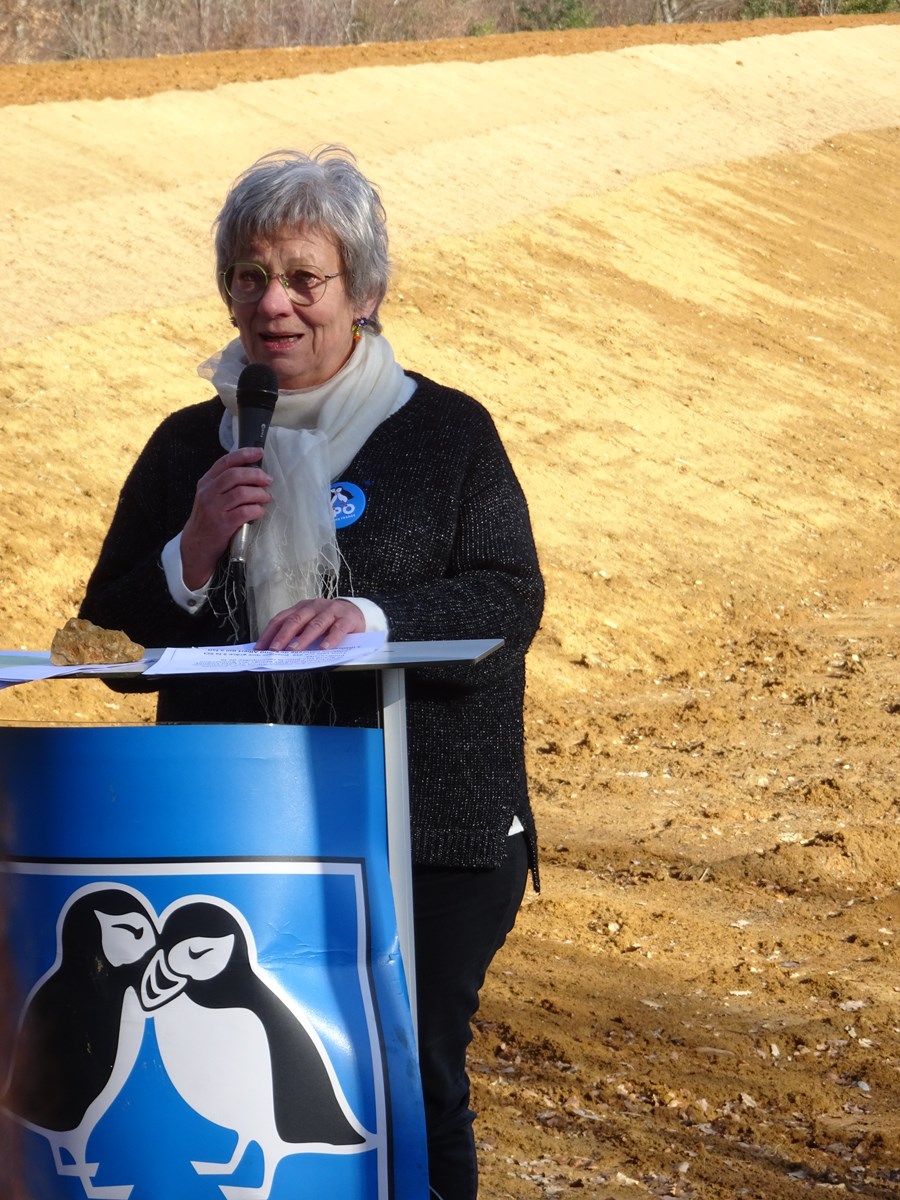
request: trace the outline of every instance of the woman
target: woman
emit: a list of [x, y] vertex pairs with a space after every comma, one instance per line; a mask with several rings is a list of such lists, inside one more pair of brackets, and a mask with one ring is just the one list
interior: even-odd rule
[[[522, 719], [524, 656], [540, 620], [543, 591], [525, 500], [490, 418], [476, 400], [397, 366], [377, 315], [388, 280], [387, 238], [381, 201], [346, 150], [328, 146], [311, 157], [291, 151], [264, 156], [234, 183], [216, 223], [218, 284], [239, 337], [199, 369], [217, 388], [216, 398], [175, 413], [153, 435], [127, 480], [84, 601], [81, 614], [149, 645], [225, 644], [235, 637], [228, 576], [229, 542], [246, 522], [258, 522], [247, 571], [260, 649], [304, 649], [316, 638], [328, 649], [350, 633], [384, 628], [395, 641], [503, 637], [504, 647], [479, 667], [408, 671], [407, 690], [418, 1015], [431, 1187], [444, 1200], [471, 1200], [478, 1188], [465, 1056], [484, 972], [514, 923], [530, 865], [536, 880], [536, 844], [525, 783]], [[374, 704], [357, 677], [337, 674], [319, 681], [328, 694], [266, 695], [246, 676], [174, 679], [159, 685], [159, 721], [262, 721], [278, 715], [312, 723], [373, 724]], [[277, 376], [279, 396], [265, 451], [235, 448], [236, 378], [248, 362], [268, 364]], [[330, 498], [343, 511], [348, 494], [356, 498], [352, 523], [334, 519]]]

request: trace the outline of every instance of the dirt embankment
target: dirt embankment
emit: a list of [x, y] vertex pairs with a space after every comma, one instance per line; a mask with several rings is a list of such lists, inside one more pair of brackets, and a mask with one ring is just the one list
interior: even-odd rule
[[[159, 56], [143, 59], [86, 61], [0, 66], [0, 106], [86, 99], [123, 99], [152, 95], [165, 90], [210, 90], [226, 83], [259, 81], [347, 71], [355, 68], [450, 63], [478, 63], [541, 55], [555, 56], [613, 51], [635, 46], [664, 44], [699, 45], [794, 32], [820, 30], [832, 31], [871, 25], [873, 17], [844, 15], [790, 20], [765, 20], [703, 24], [639, 25], [567, 31], [542, 31], [423, 42], [398, 42], [329, 47], [296, 47], [263, 51], [243, 50], [180, 56]], [[874, 19], [880, 24], [900, 23], [900, 14], [885, 14]]]

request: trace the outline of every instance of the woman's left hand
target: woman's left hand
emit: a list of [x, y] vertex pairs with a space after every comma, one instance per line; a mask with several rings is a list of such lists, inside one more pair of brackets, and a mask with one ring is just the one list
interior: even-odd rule
[[365, 632], [365, 619], [361, 610], [350, 601], [339, 599], [314, 599], [302, 601], [276, 615], [268, 624], [254, 647], [259, 650], [304, 650], [318, 640], [322, 649], [336, 648], [347, 634]]

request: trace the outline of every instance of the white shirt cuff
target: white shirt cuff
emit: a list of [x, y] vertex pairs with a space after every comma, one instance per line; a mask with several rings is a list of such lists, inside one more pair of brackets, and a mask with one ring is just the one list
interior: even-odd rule
[[383, 632], [388, 633], [389, 629], [386, 614], [374, 601], [357, 597], [339, 597], [357, 606], [362, 613], [365, 621], [365, 632]]
[[175, 602], [184, 610], [192, 614], [198, 613], [205, 603], [209, 588], [209, 582], [201, 588], [195, 591], [188, 589], [183, 580], [180, 545], [182, 540], [180, 533], [165, 545], [161, 555], [161, 562], [170, 594]]

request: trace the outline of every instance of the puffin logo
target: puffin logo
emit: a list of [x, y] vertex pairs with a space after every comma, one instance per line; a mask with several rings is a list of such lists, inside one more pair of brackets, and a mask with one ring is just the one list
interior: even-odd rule
[[141, 1003], [154, 1017], [158, 1044], [169, 1079], [189, 1106], [209, 1120], [237, 1131], [238, 1141], [227, 1163], [193, 1162], [197, 1174], [233, 1175], [251, 1141], [263, 1151], [264, 1177], [260, 1188], [220, 1186], [226, 1200], [268, 1199], [277, 1165], [286, 1156], [303, 1152], [352, 1153], [367, 1149], [373, 1139], [353, 1116], [325, 1050], [315, 1031], [259, 973], [252, 933], [239, 912], [219, 899], [193, 897], [178, 902], [164, 914], [161, 942], [146, 970], [141, 985]]
[[18, 1030], [13, 1059], [2, 1104], [16, 1119], [48, 1140], [58, 1175], [78, 1176], [88, 1197], [128, 1198], [132, 1186], [96, 1188], [91, 1181], [100, 1164], [87, 1162], [87, 1144], [96, 1125], [113, 1103], [133, 1070], [142, 1042], [144, 1021], [136, 990], [157, 942], [153, 911], [139, 892], [126, 887], [91, 884], [75, 892], [64, 905], [57, 922], [56, 962], [35, 985], [27, 999]]
[[226, 1200], [269, 1200], [278, 1166], [285, 1157], [302, 1154], [348, 1155], [374, 1148], [376, 1139], [353, 1114], [323, 1040], [297, 1004], [259, 967], [254, 936], [247, 920], [235, 906], [213, 896], [189, 895], [172, 902], [158, 918], [145, 895], [127, 886], [93, 883], [79, 889], [65, 902], [57, 923], [57, 951], [54, 965], [35, 985], [24, 1006], [2, 1106], [19, 1121], [49, 1141], [57, 1174], [78, 1177], [87, 1198], [127, 1200], [135, 1184], [95, 1184], [99, 1163], [88, 1161], [88, 1139], [127, 1083], [141, 1052], [146, 1022], [152, 1021], [156, 1044], [166, 1075], [180, 1098], [204, 1120], [237, 1134], [233, 1151], [226, 1162], [191, 1160], [196, 1176], [234, 1176], [251, 1143], [262, 1153], [262, 1181], [254, 1186], [218, 1185]]

